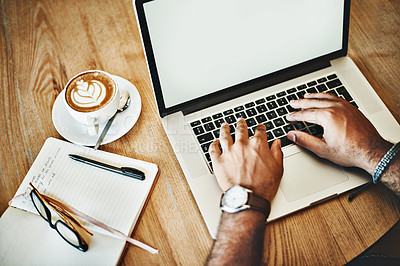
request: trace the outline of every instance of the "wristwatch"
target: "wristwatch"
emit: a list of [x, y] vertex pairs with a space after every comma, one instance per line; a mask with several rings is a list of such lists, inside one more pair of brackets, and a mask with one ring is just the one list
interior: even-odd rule
[[270, 211], [270, 202], [262, 197], [255, 194], [250, 190], [238, 185], [235, 185], [222, 194], [220, 205], [221, 209], [222, 210], [229, 213], [236, 213], [248, 209], [252, 209], [260, 212], [266, 215], [266, 219], [269, 215]]

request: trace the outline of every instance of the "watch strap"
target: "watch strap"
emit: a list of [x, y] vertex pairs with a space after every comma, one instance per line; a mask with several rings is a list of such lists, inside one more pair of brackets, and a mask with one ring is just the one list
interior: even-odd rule
[[251, 207], [249, 208], [260, 212], [266, 215], [266, 220], [270, 214], [271, 206], [270, 202], [262, 197], [257, 195], [252, 192], [249, 192], [248, 195], [248, 202], [247, 204]]

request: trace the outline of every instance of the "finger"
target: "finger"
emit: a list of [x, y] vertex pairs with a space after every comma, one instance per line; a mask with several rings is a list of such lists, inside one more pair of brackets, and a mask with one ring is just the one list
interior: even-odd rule
[[219, 138], [221, 146], [223, 150], [228, 150], [228, 147], [233, 144], [233, 140], [231, 135], [230, 132], [229, 124], [225, 123], [221, 126], [220, 130], [220, 134]]
[[334, 106], [336, 103], [337, 102], [332, 99], [320, 98], [307, 98], [303, 99], [300, 99], [291, 101], [290, 104], [293, 108], [298, 109], [318, 108], [328, 108]]
[[266, 142], [267, 140], [266, 128], [264, 124], [258, 124], [256, 127], [255, 131], [254, 132], [253, 138], [260, 138], [264, 139], [264, 137]]
[[209, 153], [212, 161], [215, 162], [220, 157], [222, 153], [219, 147], [220, 142], [218, 138], [211, 143], [211, 144], [209, 148]]
[[304, 98], [309, 98], [322, 99], [326, 99], [331, 100], [338, 99], [338, 97], [337, 97], [331, 93], [306, 93], [304, 96]]
[[272, 144], [271, 147], [271, 151], [274, 158], [276, 162], [280, 163], [280, 166], [283, 167], [283, 153], [281, 149], [281, 141], [280, 139], [276, 139]]
[[311, 108], [313, 109], [307, 109], [300, 111], [294, 112], [287, 115], [286, 118], [289, 121], [306, 121], [311, 123], [315, 123], [321, 125], [323, 121], [322, 120], [323, 112], [321, 109], [317, 109]]
[[235, 142], [240, 141], [248, 140], [249, 139], [248, 134], [247, 126], [246, 121], [242, 118], [240, 118], [237, 122], [235, 133]]
[[309, 150], [319, 156], [321, 155], [323, 150], [326, 150], [326, 145], [327, 145], [325, 141], [317, 137], [311, 135], [307, 133], [300, 131], [290, 131], [287, 135], [288, 139], [297, 144]]

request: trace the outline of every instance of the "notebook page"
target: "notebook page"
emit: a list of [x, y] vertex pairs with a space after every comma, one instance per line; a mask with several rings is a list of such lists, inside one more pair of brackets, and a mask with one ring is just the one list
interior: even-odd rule
[[[29, 181], [42, 193], [55, 198], [100, 221], [128, 235], [131, 231], [139, 216], [158, 171], [158, 167], [154, 164], [101, 151], [76, 145], [58, 139], [48, 138], [45, 143], [18, 190], [16, 195], [25, 194], [13, 200], [11, 206], [37, 214], [29, 195]], [[144, 172], [147, 178], [143, 181], [138, 180], [72, 160], [67, 156], [72, 153], [80, 155], [116, 166], [127, 166], [136, 168]], [[104, 231], [93, 226], [92, 230]]]

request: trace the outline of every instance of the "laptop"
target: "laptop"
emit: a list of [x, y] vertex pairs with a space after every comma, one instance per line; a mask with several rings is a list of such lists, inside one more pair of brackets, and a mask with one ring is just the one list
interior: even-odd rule
[[302, 98], [306, 92], [317, 92], [332, 93], [349, 101], [368, 117], [384, 138], [394, 142], [400, 140], [400, 126], [347, 54], [350, 10], [350, 0], [305, 1], [291, 0], [286, 1], [256, 0], [237, 1], [227, 0], [137, 0], [133, 2], [160, 117], [164, 128], [210, 233], [215, 239], [221, 214], [219, 206], [221, 193], [212, 170], [212, 164], [208, 151], [210, 143], [219, 136], [219, 128], [223, 122], [229, 122], [233, 135], [235, 122], [241, 117], [246, 119], [251, 137], [258, 122], [266, 124], [269, 142], [278, 138], [282, 140], [284, 157], [284, 174], [272, 207], [268, 222], [335, 197], [367, 182], [370, 178], [367, 173], [356, 169], [343, 168], [320, 158], [290, 142], [285, 135], [294, 128], [318, 136], [323, 135], [323, 128], [317, 125], [303, 122], [289, 123], [284, 116], [294, 111], [287, 103], [292, 99]]

